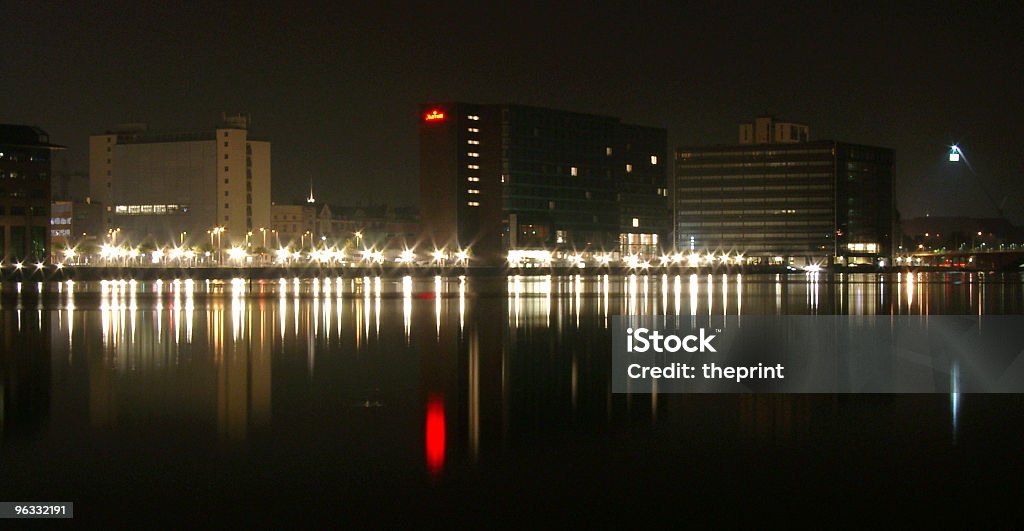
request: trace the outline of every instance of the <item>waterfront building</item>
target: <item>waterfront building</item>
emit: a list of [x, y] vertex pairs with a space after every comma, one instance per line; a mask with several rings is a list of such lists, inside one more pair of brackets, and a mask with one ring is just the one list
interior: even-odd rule
[[50, 143], [48, 134], [39, 128], [26, 125], [0, 124], [0, 258], [5, 262], [44, 261], [50, 253], [49, 232], [52, 158], [54, 152], [65, 147]]
[[241, 244], [248, 235], [270, 226], [270, 185], [271, 181], [270, 142], [250, 135], [248, 115], [223, 116], [217, 126], [181, 131], [151, 131], [145, 124], [128, 124], [90, 137], [89, 168], [91, 199], [104, 205], [104, 223], [108, 230], [119, 231], [120, 237], [139, 242], [149, 239], [158, 244], [180, 241], [184, 232], [186, 240], [196, 244], [203, 243], [209, 231], [216, 227], [224, 227], [223, 244]]
[[764, 122], [740, 125], [740, 145], [686, 146], [676, 150], [673, 202], [677, 250], [743, 256], [745, 262], [808, 265], [890, 262], [893, 254], [894, 211], [892, 166], [894, 157], [890, 149], [828, 140], [810, 141], [805, 127], [798, 124]]
[[420, 118], [420, 208], [425, 246], [471, 249], [475, 257], [498, 264], [510, 249], [552, 249], [568, 252], [613, 251], [654, 255], [670, 230], [665, 130], [622, 123], [618, 118], [519, 105], [481, 105], [458, 102], [424, 104]]

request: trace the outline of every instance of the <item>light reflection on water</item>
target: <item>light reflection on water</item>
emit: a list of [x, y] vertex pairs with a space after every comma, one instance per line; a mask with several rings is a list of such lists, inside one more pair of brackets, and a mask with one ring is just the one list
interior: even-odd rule
[[[662, 274], [477, 277], [382, 277], [211, 281], [178, 280], [145, 282], [118, 280], [40, 284], [28, 293], [21, 283], [4, 283], [0, 307], [8, 356], [3, 388], [37, 388], [49, 405], [37, 411], [35, 399], [5, 399], [5, 437], [27, 420], [21, 406], [40, 418], [63, 419], [76, 438], [88, 438], [98, 430], [165, 429], [166, 418], [182, 420], [201, 435], [212, 431], [218, 440], [238, 443], [254, 437], [279, 436], [278, 423], [305, 435], [317, 434], [327, 414], [353, 419], [354, 411], [382, 410], [397, 426], [361, 436], [389, 438], [403, 455], [414, 451], [429, 474], [441, 474], [452, 457], [474, 463], [488, 452], [498, 452], [521, 434], [538, 430], [557, 431], [575, 423], [606, 426], [623, 419], [646, 418], [652, 426], [695, 415], [684, 396], [613, 396], [610, 392], [610, 316], [626, 314], [696, 317], [700, 315], [815, 314], [900, 315], [1022, 313], [1021, 277], [900, 273], [895, 275], [806, 273], [794, 276], [722, 274]], [[722, 400], [736, 409], [726, 416], [729, 433], [774, 438], [791, 438], [817, 421], [813, 398], [752, 396]], [[952, 394], [946, 424], [954, 438], [963, 438], [964, 396]], [[64, 437], [59, 428], [34, 437]], [[339, 427], [337, 437], [357, 437], [350, 433]]]

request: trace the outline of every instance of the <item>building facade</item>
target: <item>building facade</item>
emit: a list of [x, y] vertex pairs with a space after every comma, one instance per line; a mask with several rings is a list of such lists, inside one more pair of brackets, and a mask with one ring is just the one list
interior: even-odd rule
[[151, 131], [143, 124], [122, 126], [108, 132], [90, 137], [90, 197], [104, 206], [104, 223], [108, 230], [120, 230], [120, 237], [138, 241], [151, 239], [160, 244], [185, 240], [198, 244], [203, 242], [207, 232], [216, 227], [224, 227], [224, 244], [244, 241], [248, 233], [271, 227], [270, 205], [270, 142], [253, 138], [248, 130], [248, 116], [224, 116], [216, 127], [184, 131]]
[[464, 103], [438, 103], [422, 106], [420, 125], [420, 215], [427, 246], [472, 249], [473, 254], [499, 263], [509, 249], [551, 249], [569, 252], [606, 251], [654, 253], [670, 229], [666, 159], [667, 137], [665, 130], [624, 124], [617, 118], [517, 105], [480, 105]]
[[892, 170], [893, 155], [890, 149], [832, 141], [772, 142], [678, 148], [675, 159], [674, 210], [677, 249], [744, 256], [748, 262], [809, 265], [888, 262], [892, 259], [894, 211]]
[[53, 152], [65, 148], [50, 143], [48, 133], [38, 128], [24, 125], [0, 124], [0, 258], [5, 262], [43, 261], [47, 259], [50, 251], [49, 232], [52, 160]]
[[753, 122], [740, 124], [739, 129], [739, 143], [744, 145], [755, 144], [780, 144], [806, 142], [810, 140], [809, 125], [790, 122], [781, 122], [770, 116], [756, 117]]

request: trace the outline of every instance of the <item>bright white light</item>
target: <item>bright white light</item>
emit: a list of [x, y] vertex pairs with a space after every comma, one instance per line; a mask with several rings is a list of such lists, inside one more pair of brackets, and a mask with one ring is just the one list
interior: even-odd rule
[[803, 268], [804, 271], [811, 273], [817, 273], [821, 271], [821, 267], [819, 265], [813, 264], [812, 265], [808, 265]]
[[407, 264], [412, 263], [415, 259], [415, 254], [413, 250], [409, 249], [406, 249], [401, 252], [399, 256], [396, 260], [399, 263]]
[[949, 162], [958, 162], [961, 156], [961, 152], [958, 145], [954, 145], [950, 147], [949, 156]]
[[523, 260], [531, 260], [543, 263], [544, 264], [550, 264], [552, 257], [552, 252], [545, 250], [511, 250], [508, 254], [508, 261], [513, 267], [518, 266]]
[[71, 259], [75, 257], [77, 253], [76, 252], [73, 248], [68, 248], [63, 251], [63, 252], [65, 259]]
[[693, 267], [698, 267], [700, 258], [699, 255], [695, 253], [691, 253], [687, 258], [688, 266]]
[[435, 249], [431, 254], [433, 261], [438, 262], [445, 260], [446, 256], [445, 251], [440, 249]]
[[464, 262], [468, 260], [469, 256], [468, 252], [464, 250], [459, 250], [455, 255], [457, 261], [462, 262]]
[[228, 252], [229, 259], [234, 260], [244, 260], [247, 256], [245, 249], [238, 247], [232, 247]]

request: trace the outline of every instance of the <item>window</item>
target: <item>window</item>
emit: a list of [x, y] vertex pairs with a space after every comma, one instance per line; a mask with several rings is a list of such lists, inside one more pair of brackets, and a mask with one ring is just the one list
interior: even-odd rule
[[574, 166], [570, 168], [570, 172], [571, 176], [578, 176], [578, 168]]
[[467, 181], [472, 182], [478, 182], [480, 181], [479, 177], [471, 176], [467, 178]]
[[467, 165], [467, 168], [473, 170], [477, 170], [479, 169], [479, 165], [474, 164], [471, 164]]
[[226, 160], [229, 159], [229, 154], [225, 153], [224, 155], [224, 159]]
[[613, 150], [612, 147], [608, 146], [610, 147], [606, 147], [606, 156], [610, 156], [613, 154]]
[[476, 189], [469, 189], [466, 191], [470, 194], [479, 194], [480, 192], [480, 190]]
[[224, 184], [229, 184], [229, 179], [227, 178], [224, 179]]
[[224, 137], [228, 137], [228, 133], [226, 130], [223, 134]]
[[549, 201], [549, 208], [550, 210], [554, 210], [556, 205], [555, 201]]
[[471, 145], [478, 145], [481, 143], [477, 140], [474, 140], [470, 139], [472, 140], [467, 140], [467, 143]]
[[224, 147], [228, 147], [229, 146], [229, 142], [227, 141], [224, 142]]
[[227, 203], [225, 203], [224, 206], [225, 209], [228, 209], [229, 208], [229, 204]]
[[470, 120], [474, 121], [478, 121], [479, 120], [479, 116], [477, 115], [469, 115], [466, 117]]
[[467, 205], [471, 207], [477, 207], [479, 206], [479, 202], [475, 201], [471, 201], [467, 202]]
[[633, 168], [632, 169], [632, 164], [626, 164], [626, 171], [627, 173], [631, 173]]
[[224, 166], [224, 170], [225, 172], [229, 171], [229, 166]]
[[478, 158], [480, 156], [479, 153], [475, 152], [469, 152], [466, 154], [470, 157]]
[[473, 133], [478, 133], [479, 131], [479, 129], [478, 128], [470, 127], [469, 129], [468, 127], [468, 132]]
[[632, 219], [632, 226], [635, 227], [639, 227], [639, 219], [635, 217], [633, 218]]
[[650, 160], [652, 165], [657, 165], [658, 163], [658, 157], [655, 155], [651, 155]]

